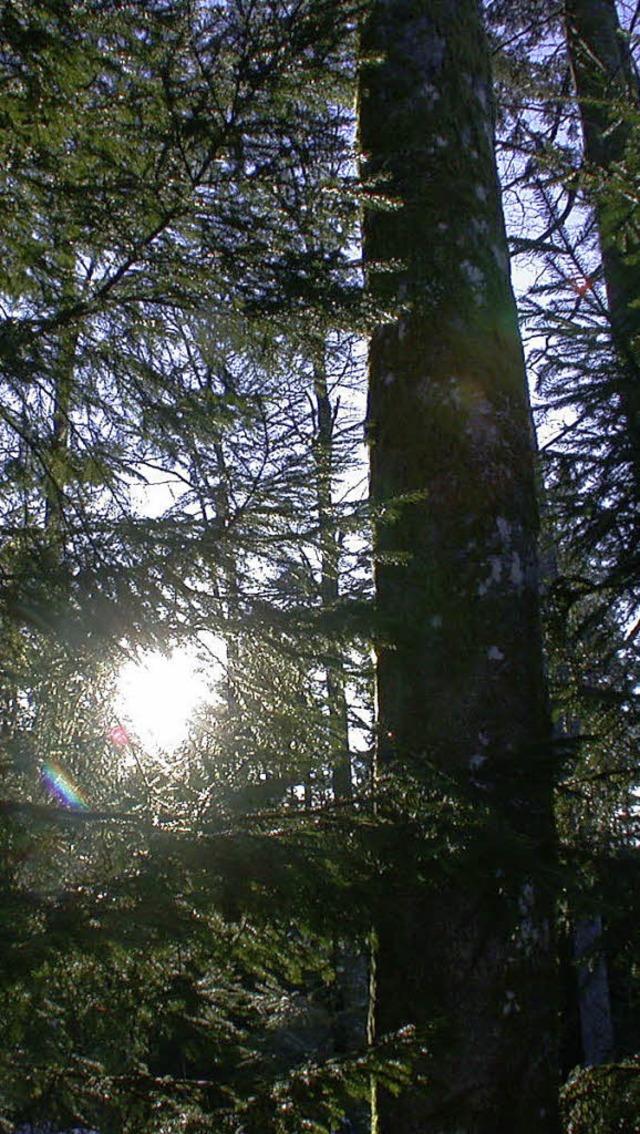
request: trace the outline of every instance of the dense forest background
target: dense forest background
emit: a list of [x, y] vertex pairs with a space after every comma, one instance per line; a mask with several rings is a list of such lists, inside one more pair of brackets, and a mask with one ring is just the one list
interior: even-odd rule
[[[608, 0], [459, 0], [3, 0], [0, 4], [0, 737], [1, 789], [0, 1130], [91, 1128], [103, 1134], [351, 1132], [636, 1134], [640, 1127], [638, 850], [640, 390], [640, 104], [636, 60], [640, 7]], [[164, 659], [169, 684], [124, 698], [122, 675]], [[509, 276], [519, 295], [518, 319], [538, 440], [534, 441]], [[182, 735], [168, 736], [195, 686], [200, 696]]]

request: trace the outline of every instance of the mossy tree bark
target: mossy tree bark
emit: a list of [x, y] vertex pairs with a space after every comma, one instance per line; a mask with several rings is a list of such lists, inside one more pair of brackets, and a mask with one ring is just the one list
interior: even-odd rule
[[395, 811], [396, 853], [387, 870], [376, 961], [376, 1028], [379, 1035], [409, 1025], [436, 1031], [415, 1069], [425, 1080], [397, 1096], [379, 1090], [373, 1127], [380, 1134], [530, 1134], [557, 1131], [556, 972], [552, 938], [554, 836], [549, 735], [539, 627], [534, 449], [493, 147], [493, 110], [487, 46], [477, 0], [376, 0], [364, 30], [361, 135], [368, 173], [400, 207], [387, 211], [370, 210], [365, 219], [365, 248], [370, 286], [399, 312], [372, 336], [370, 359], [371, 492], [381, 512], [396, 513], [392, 523], [381, 517], [376, 530], [376, 584], [378, 619], [379, 777], [383, 784], [409, 775], [428, 800], [447, 795], [459, 848], [431, 857], [426, 819]]

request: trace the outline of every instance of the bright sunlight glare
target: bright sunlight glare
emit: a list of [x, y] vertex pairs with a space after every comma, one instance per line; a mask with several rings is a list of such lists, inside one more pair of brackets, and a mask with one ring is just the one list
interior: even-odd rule
[[187, 737], [189, 720], [197, 706], [208, 699], [209, 689], [197, 661], [187, 649], [176, 649], [167, 656], [159, 652], [149, 652], [125, 664], [120, 673], [115, 707], [120, 721], [149, 752], [173, 753]]

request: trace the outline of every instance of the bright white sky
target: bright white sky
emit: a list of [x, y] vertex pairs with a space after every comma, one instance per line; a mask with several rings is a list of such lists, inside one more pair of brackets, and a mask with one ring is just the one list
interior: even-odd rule
[[149, 652], [138, 661], [130, 661], [123, 666], [118, 679], [118, 692], [115, 705], [116, 713], [120, 721], [149, 754], [172, 754], [187, 737], [189, 720], [195, 709], [211, 695], [210, 687], [193, 652], [185, 649], [176, 649], [166, 656], [156, 652]]

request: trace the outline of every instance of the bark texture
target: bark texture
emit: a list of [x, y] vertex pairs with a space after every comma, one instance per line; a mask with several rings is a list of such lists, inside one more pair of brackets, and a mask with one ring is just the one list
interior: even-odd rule
[[548, 728], [539, 628], [534, 447], [493, 149], [492, 89], [486, 40], [476, 0], [376, 0], [363, 36], [365, 60], [361, 102], [361, 136], [370, 175], [399, 208], [369, 212], [364, 227], [370, 286], [398, 311], [372, 338], [370, 356], [371, 491], [382, 513], [376, 532], [378, 628], [379, 777], [410, 774], [433, 804], [441, 791], [453, 814], [466, 814], [455, 837], [461, 852], [443, 850], [433, 871], [420, 816], [395, 823], [376, 963], [376, 1028], [379, 1035], [410, 1024], [435, 1031], [415, 1067], [415, 1085], [397, 1097], [379, 1090], [373, 1127], [380, 1134], [546, 1134], [557, 1130], [556, 973], [551, 937], [552, 898], [548, 882], [554, 850]]

